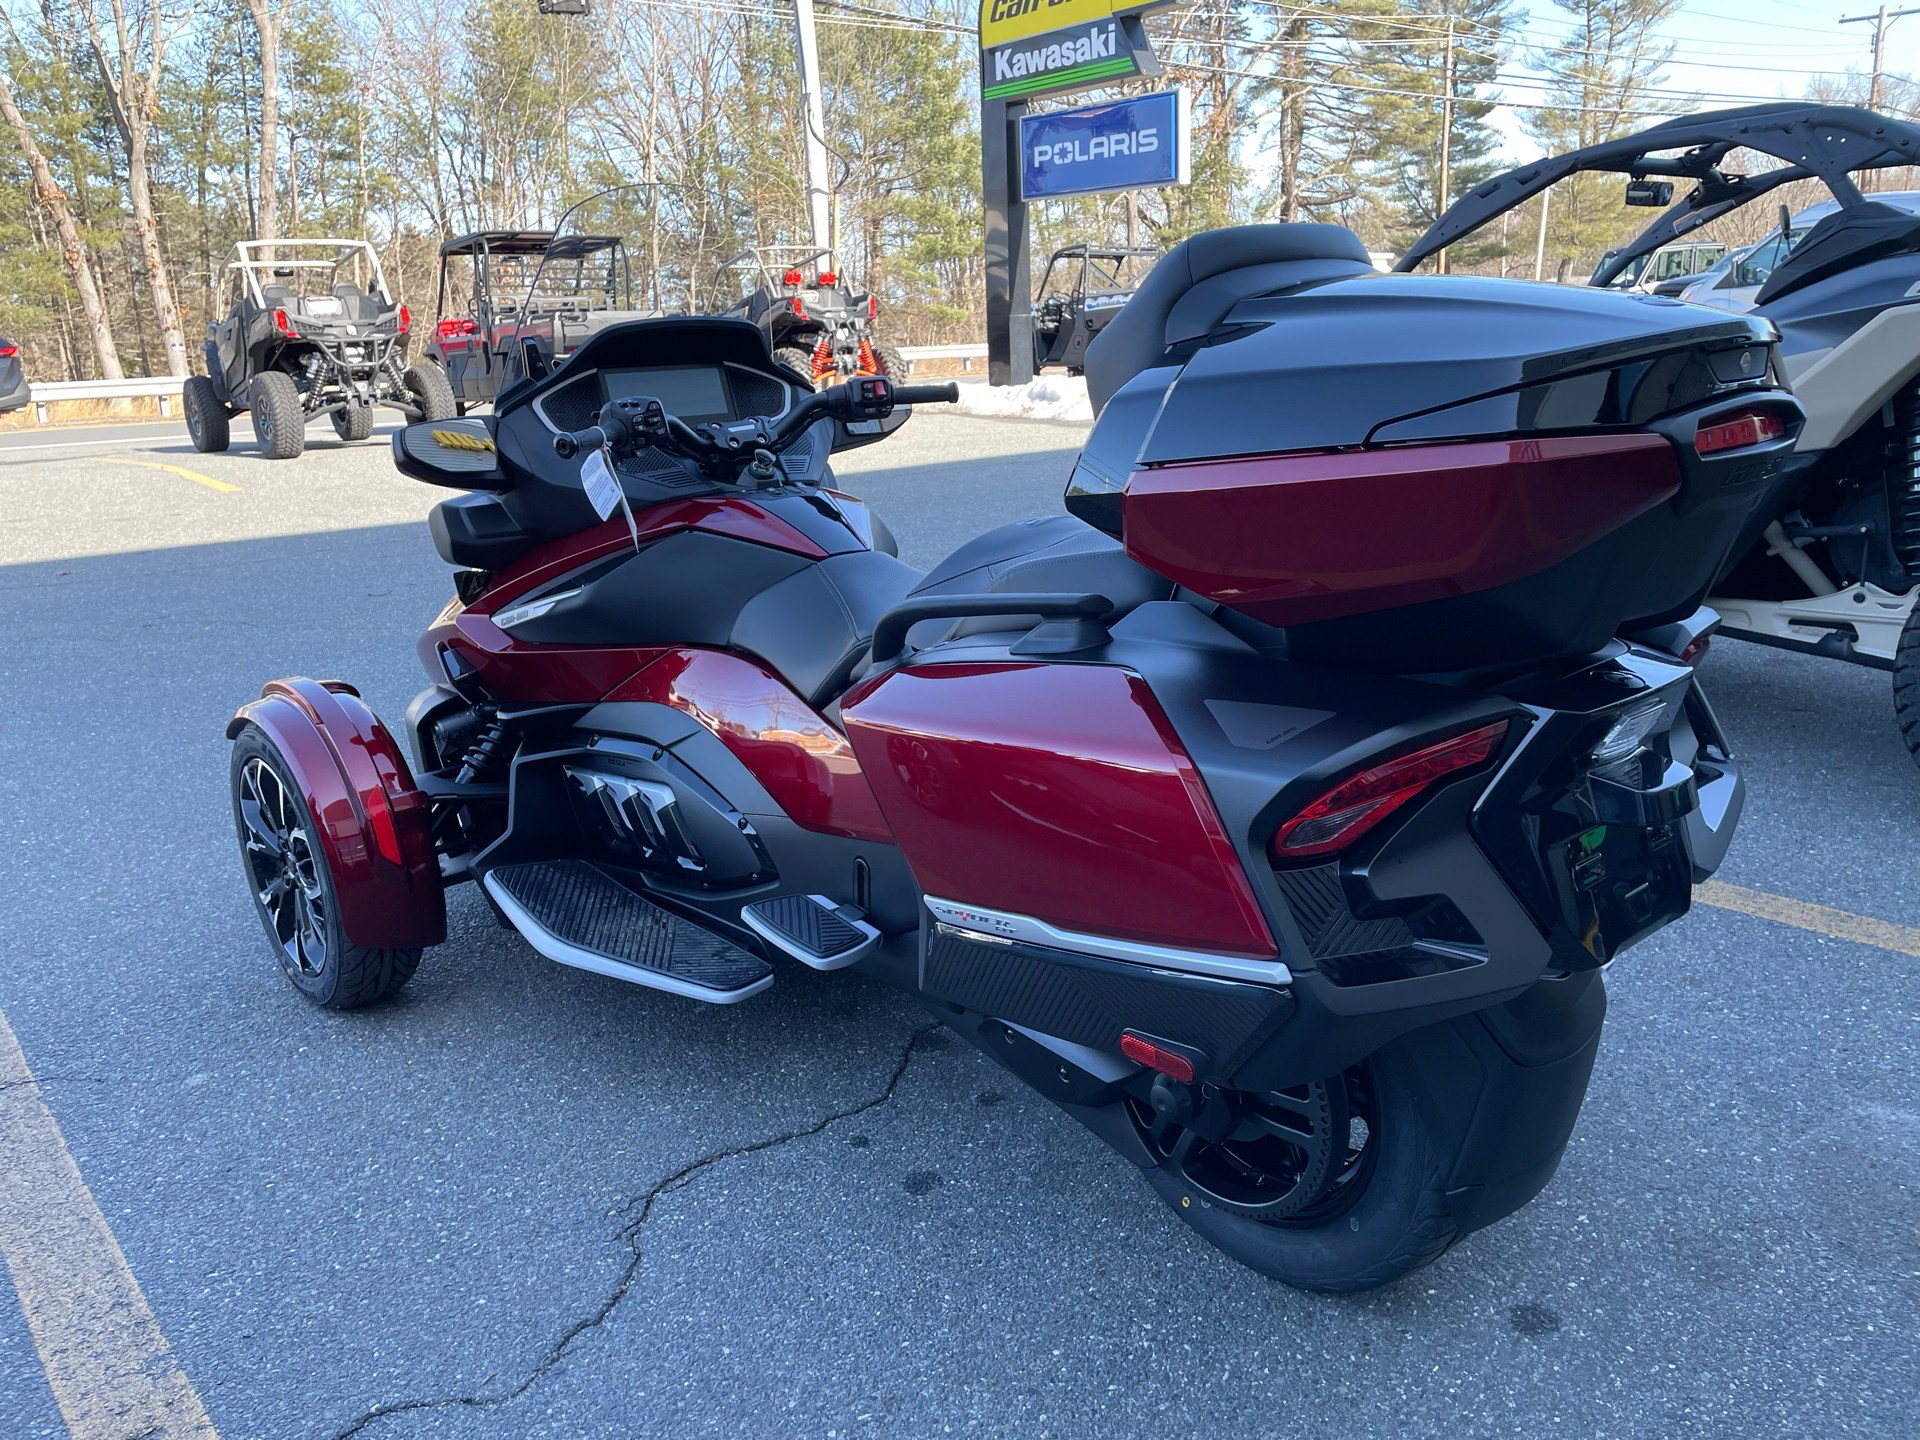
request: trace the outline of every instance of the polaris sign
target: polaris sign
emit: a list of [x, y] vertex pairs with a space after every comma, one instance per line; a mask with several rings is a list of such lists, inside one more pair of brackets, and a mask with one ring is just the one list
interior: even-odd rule
[[1021, 197], [1024, 201], [1190, 183], [1189, 109], [1185, 91], [1174, 90], [1076, 110], [1024, 116], [1019, 120]]

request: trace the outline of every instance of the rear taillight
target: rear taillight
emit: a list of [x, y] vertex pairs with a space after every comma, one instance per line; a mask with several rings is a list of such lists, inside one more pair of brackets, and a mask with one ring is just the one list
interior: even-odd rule
[[1284, 862], [1334, 853], [1350, 845], [1438, 780], [1480, 766], [1496, 751], [1508, 729], [1505, 719], [1372, 767], [1326, 791], [1278, 829], [1269, 847], [1274, 860]]
[[17, 357], [19, 352], [17, 345], [0, 345], [0, 359], [8, 359]]
[[1700, 425], [1693, 440], [1696, 454], [1704, 456], [1780, 440], [1787, 432], [1787, 421], [1777, 413], [1764, 410], [1754, 410], [1730, 415], [1724, 414], [1711, 417]]
[[790, 269], [784, 272], [783, 283], [788, 286], [800, 286], [803, 282], [803, 277], [800, 271], [796, 269]]
[[798, 297], [792, 297], [788, 302], [792, 313], [798, 316], [804, 316], [806, 313], [803, 301]]
[[873, 296], [869, 295], [867, 302], [867, 314], [869, 319], [877, 317], [877, 298]]
[[830, 271], [822, 271], [819, 276], [819, 283], [824, 286], [835, 286], [838, 282], [838, 278], [836, 272]]
[[274, 315], [274, 320], [277, 331], [290, 338], [298, 338], [298, 332], [291, 326], [287, 314], [284, 310], [275, 310]]
[[403, 304], [399, 310], [399, 333], [407, 333], [410, 328], [410, 310]]

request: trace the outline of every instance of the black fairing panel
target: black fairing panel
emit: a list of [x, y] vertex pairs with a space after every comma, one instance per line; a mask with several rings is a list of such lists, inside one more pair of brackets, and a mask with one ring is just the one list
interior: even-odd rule
[[1920, 248], [1920, 217], [1888, 205], [1871, 202], [1842, 209], [1820, 220], [1793, 249], [1789, 257], [1772, 271], [1754, 299], [1759, 306], [1787, 296], [1794, 291], [1869, 262], [1894, 256], [1910, 254]]
[[731, 631], [730, 645], [767, 660], [811, 705], [820, 706], [845, 687], [853, 666], [864, 656], [878, 618], [907, 595], [921, 574], [894, 557], [867, 550], [835, 556], [804, 568], [761, 591], [741, 607]]
[[1318, 284], [1290, 295], [1243, 301], [1227, 314], [1221, 333], [1194, 353], [1169, 391], [1138, 457], [1142, 464], [1361, 445], [1384, 422], [1514, 388], [1702, 343], [1770, 343], [1769, 322], [1746, 316], [1704, 320], [1699, 309], [1662, 298], [1486, 278], [1370, 275]]
[[451, 565], [489, 570], [500, 570], [533, 548], [537, 541], [520, 528], [505, 505], [494, 495], [476, 492], [456, 496], [437, 504], [429, 514], [429, 529], [438, 555]]

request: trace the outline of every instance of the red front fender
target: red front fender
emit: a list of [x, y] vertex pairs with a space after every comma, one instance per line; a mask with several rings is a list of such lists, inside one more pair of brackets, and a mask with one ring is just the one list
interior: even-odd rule
[[296, 677], [267, 683], [259, 700], [242, 707], [228, 724], [227, 738], [236, 738], [249, 723], [260, 728], [276, 745], [316, 822], [337, 895], [343, 929], [350, 942], [363, 947], [409, 949], [439, 944], [447, 935], [444, 891], [430, 832], [428, 802], [414, 784], [407, 761], [383, 724], [345, 683]]

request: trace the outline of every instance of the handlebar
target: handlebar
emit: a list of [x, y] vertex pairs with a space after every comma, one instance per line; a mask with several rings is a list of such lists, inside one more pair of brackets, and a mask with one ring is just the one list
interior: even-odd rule
[[605, 405], [597, 416], [598, 423], [583, 430], [556, 435], [552, 444], [559, 458], [571, 459], [582, 451], [604, 446], [616, 452], [646, 443], [693, 460], [705, 467], [746, 465], [758, 450], [781, 451], [825, 414], [845, 423], [885, 419], [900, 405], [957, 402], [960, 388], [955, 382], [913, 386], [896, 385], [886, 376], [862, 376], [805, 397], [771, 430], [761, 422], [750, 444], [734, 430], [712, 425], [696, 429], [665, 411], [658, 400], [638, 396]]

